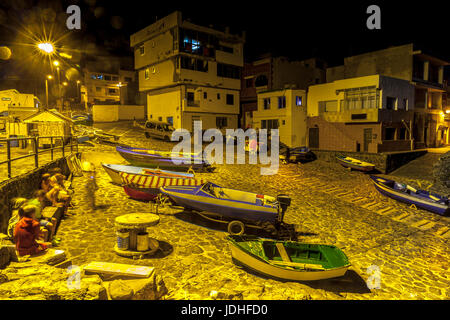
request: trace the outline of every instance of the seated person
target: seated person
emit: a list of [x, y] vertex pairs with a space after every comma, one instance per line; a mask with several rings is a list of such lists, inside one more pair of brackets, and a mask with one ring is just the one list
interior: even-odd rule
[[26, 198], [16, 198], [14, 199], [13, 200], [13, 205], [11, 218], [9, 220], [7, 230], [7, 234], [11, 240], [12, 238], [13, 240], [14, 233], [14, 229], [16, 225], [19, 221], [20, 220], [19, 211], [20, 207], [21, 207], [26, 204], [27, 200]]
[[20, 221], [16, 225], [14, 231], [14, 241], [16, 245], [16, 249], [19, 255], [20, 256], [31, 255], [35, 255], [46, 250], [51, 245], [38, 240], [41, 235], [39, 222], [35, 221], [35, 217], [36, 207], [29, 205], [25, 205], [19, 209], [19, 214], [21, 217]]
[[43, 232], [49, 236], [43, 238], [50, 242], [54, 235], [57, 219], [53, 218], [49, 221], [44, 218], [41, 213], [43, 208], [46, 206], [45, 201], [45, 196], [46, 194], [44, 190], [38, 190], [33, 193], [34, 198], [28, 201], [28, 204], [36, 207], [36, 214], [35, 212], [36, 219], [40, 224], [41, 227], [45, 228]]
[[52, 187], [50, 181], [51, 175], [47, 173], [45, 174], [43, 174], [42, 177], [40, 188], [46, 192], [49, 192]]

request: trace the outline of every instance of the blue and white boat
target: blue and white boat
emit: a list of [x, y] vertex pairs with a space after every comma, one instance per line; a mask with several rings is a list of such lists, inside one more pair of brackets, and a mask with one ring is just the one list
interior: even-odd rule
[[448, 197], [442, 196], [441, 195], [423, 190], [418, 190], [408, 185], [399, 183], [395, 181], [384, 178], [370, 175], [375, 187], [379, 192], [396, 200], [415, 205], [416, 207], [442, 215], [448, 215], [450, 211]]
[[131, 164], [135, 166], [154, 167], [176, 170], [183, 170], [192, 169], [196, 171], [199, 170], [210, 170], [212, 169], [210, 165], [206, 160], [202, 158], [202, 153], [177, 153], [169, 151], [160, 151], [142, 148], [136, 148], [125, 146], [117, 146], [116, 151], [126, 160]]
[[266, 222], [282, 222], [285, 211], [290, 204], [290, 198], [284, 195], [279, 195], [277, 198], [269, 196], [226, 188], [220, 186], [210, 182], [208, 182], [200, 186], [172, 186], [160, 188], [161, 193], [167, 195], [174, 203], [185, 208], [197, 211], [214, 213], [231, 219]]
[[161, 176], [165, 177], [188, 178], [193, 178], [195, 174], [189, 173], [176, 172], [164, 170], [152, 168], [153, 169], [128, 165], [110, 164], [106, 164], [102, 163], [103, 168], [108, 174], [113, 182], [118, 184], [122, 184], [123, 182], [121, 175], [121, 173], [125, 173], [133, 175], [146, 176]]

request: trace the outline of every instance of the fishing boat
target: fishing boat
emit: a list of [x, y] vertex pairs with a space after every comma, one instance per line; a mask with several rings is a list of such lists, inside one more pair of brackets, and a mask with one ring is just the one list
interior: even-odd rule
[[131, 174], [133, 173], [120, 172], [120, 177], [121, 177], [125, 193], [134, 199], [141, 200], [154, 200], [160, 192], [161, 187], [181, 186], [186, 187], [203, 185], [206, 181], [200, 178], [176, 176], [153, 175]]
[[194, 174], [190, 173], [175, 172], [153, 168], [140, 167], [128, 165], [110, 164], [106, 164], [102, 163], [102, 166], [108, 174], [113, 182], [117, 184], [121, 184], [123, 183], [122, 179], [120, 175], [121, 172], [132, 174], [141, 175], [151, 175], [158, 176], [186, 178], [190, 178], [194, 177]]
[[176, 153], [168, 151], [159, 151], [142, 148], [134, 148], [126, 146], [116, 146], [116, 151], [126, 160], [133, 165], [147, 167], [154, 167], [178, 170], [185, 170], [189, 169], [198, 170], [210, 170], [211, 168], [209, 163], [204, 159], [202, 159], [202, 153]]
[[187, 209], [213, 213], [233, 219], [253, 221], [270, 222], [282, 221], [285, 211], [290, 204], [290, 198], [284, 195], [279, 195], [277, 198], [269, 196], [226, 188], [220, 186], [211, 182], [198, 186], [191, 186], [181, 187], [177, 186], [171, 187], [162, 187], [161, 192], [169, 197], [172, 202]]
[[408, 204], [414, 204], [416, 207], [442, 215], [448, 215], [450, 211], [449, 206], [449, 198], [438, 194], [423, 190], [418, 190], [408, 185], [384, 178], [370, 175], [376, 189], [381, 193], [396, 200], [404, 202]]
[[226, 237], [230, 246], [232, 258], [235, 263], [246, 267], [260, 274], [282, 280], [295, 281], [309, 281], [333, 278], [344, 276], [350, 265], [347, 256], [338, 247], [331, 245], [302, 243], [291, 241], [278, 241], [266, 239], [262, 239], [254, 236], [246, 236], [230, 235]]
[[344, 166], [345, 167], [361, 171], [368, 172], [372, 171], [375, 169], [375, 165], [371, 163], [366, 162], [356, 159], [339, 155], [336, 157], [340, 164]]

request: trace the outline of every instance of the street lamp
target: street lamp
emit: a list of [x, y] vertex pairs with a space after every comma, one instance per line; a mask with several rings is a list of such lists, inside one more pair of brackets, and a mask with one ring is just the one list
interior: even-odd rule
[[[61, 94], [61, 90], [60, 75], [60, 70], [59, 65], [60, 65], [59, 61], [55, 60], [54, 62], [53, 60], [53, 64], [57, 69], [58, 85], [58, 93], [59, 99], [57, 100], [61, 99], [61, 107], [63, 104], [62, 98]], [[61, 111], [60, 109], [59, 111]]]
[[81, 103], [80, 91], [79, 84], [80, 86], [81, 81], [79, 80], [76, 81], [77, 87], [77, 99], [79, 99]]
[[47, 110], [49, 108], [48, 101], [48, 80], [51, 80], [53, 77], [50, 75], [48, 75], [45, 80], [46, 92], [46, 106]]
[[52, 44], [48, 42], [44, 42], [42, 43], [38, 43], [37, 46], [38, 48], [48, 54], [52, 53], [54, 52], [54, 48]]

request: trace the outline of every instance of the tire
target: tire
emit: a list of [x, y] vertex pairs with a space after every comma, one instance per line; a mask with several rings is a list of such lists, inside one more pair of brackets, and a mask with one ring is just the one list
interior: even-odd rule
[[150, 136], [148, 132], [145, 132], [145, 136], [146, 138], [150, 138]]
[[227, 227], [228, 232], [232, 235], [241, 235], [244, 233], [245, 227], [243, 222], [237, 220], [233, 220], [235, 221], [231, 221], [228, 225], [228, 229]]

